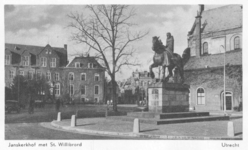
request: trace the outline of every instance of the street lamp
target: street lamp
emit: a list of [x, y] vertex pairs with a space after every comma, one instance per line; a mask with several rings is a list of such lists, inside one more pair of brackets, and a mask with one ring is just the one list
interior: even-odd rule
[[225, 56], [226, 50], [224, 46], [222, 45], [220, 46], [223, 48], [224, 52], [224, 62], [223, 73], [224, 79], [223, 77], [224, 85], [224, 92], [223, 97], [224, 97], [223, 101], [224, 105], [224, 115], [226, 115], [226, 93], [225, 86], [226, 88], [225, 79], [226, 73], [225, 72], [226, 66], [225, 68], [226, 64], [226, 62], [225, 58], [226, 60]]

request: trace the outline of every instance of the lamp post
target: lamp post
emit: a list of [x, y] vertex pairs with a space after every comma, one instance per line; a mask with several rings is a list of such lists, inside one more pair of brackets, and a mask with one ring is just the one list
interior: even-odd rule
[[224, 109], [224, 115], [226, 115], [226, 93], [225, 86], [226, 88], [225, 79], [226, 73], [225, 72], [226, 66], [225, 68], [226, 64], [226, 62], [225, 58], [226, 60], [225, 56], [226, 50], [224, 46], [222, 44], [221, 46], [224, 50], [224, 61], [223, 74], [224, 78], [223, 76], [224, 86], [224, 90], [222, 91], [224, 91], [223, 95], [224, 99], [223, 97]]

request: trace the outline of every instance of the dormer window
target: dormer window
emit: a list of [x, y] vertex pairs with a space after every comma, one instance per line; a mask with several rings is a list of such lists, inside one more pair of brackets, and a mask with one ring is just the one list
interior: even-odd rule
[[92, 63], [88, 63], [88, 68], [94, 68], [94, 64]]
[[25, 66], [29, 66], [29, 56], [24, 56], [23, 65]]
[[75, 68], [81, 68], [80, 63], [81, 62], [76, 62], [75, 64]]
[[10, 65], [11, 55], [5, 55], [5, 65]]

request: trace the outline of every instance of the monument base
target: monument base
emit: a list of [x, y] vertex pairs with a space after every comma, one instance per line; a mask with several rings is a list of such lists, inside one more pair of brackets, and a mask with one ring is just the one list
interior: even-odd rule
[[148, 88], [148, 94], [149, 102], [148, 104], [149, 112], [159, 113], [178, 112], [188, 112], [189, 110], [189, 86], [184, 84], [174, 83], [170, 83], [158, 82], [156, 83], [150, 84]]

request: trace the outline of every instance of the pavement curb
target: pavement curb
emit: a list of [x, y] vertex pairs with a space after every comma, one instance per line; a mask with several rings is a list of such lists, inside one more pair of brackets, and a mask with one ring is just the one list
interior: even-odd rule
[[242, 138], [236, 137], [238, 138], [220, 137], [209, 137], [191, 136], [178, 136], [160, 135], [155, 135], [139, 133], [134, 133], [130, 132], [126, 133], [120, 132], [99, 131], [93, 130], [88, 130], [80, 128], [73, 127], [67, 126], [62, 126], [55, 123], [58, 121], [52, 121], [51, 124], [53, 127], [66, 130], [69, 131], [75, 131], [79, 133], [85, 133], [103, 135], [116, 136], [133, 137], [141, 138], [156, 139], [160, 139], [177, 140], [242, 140]]

